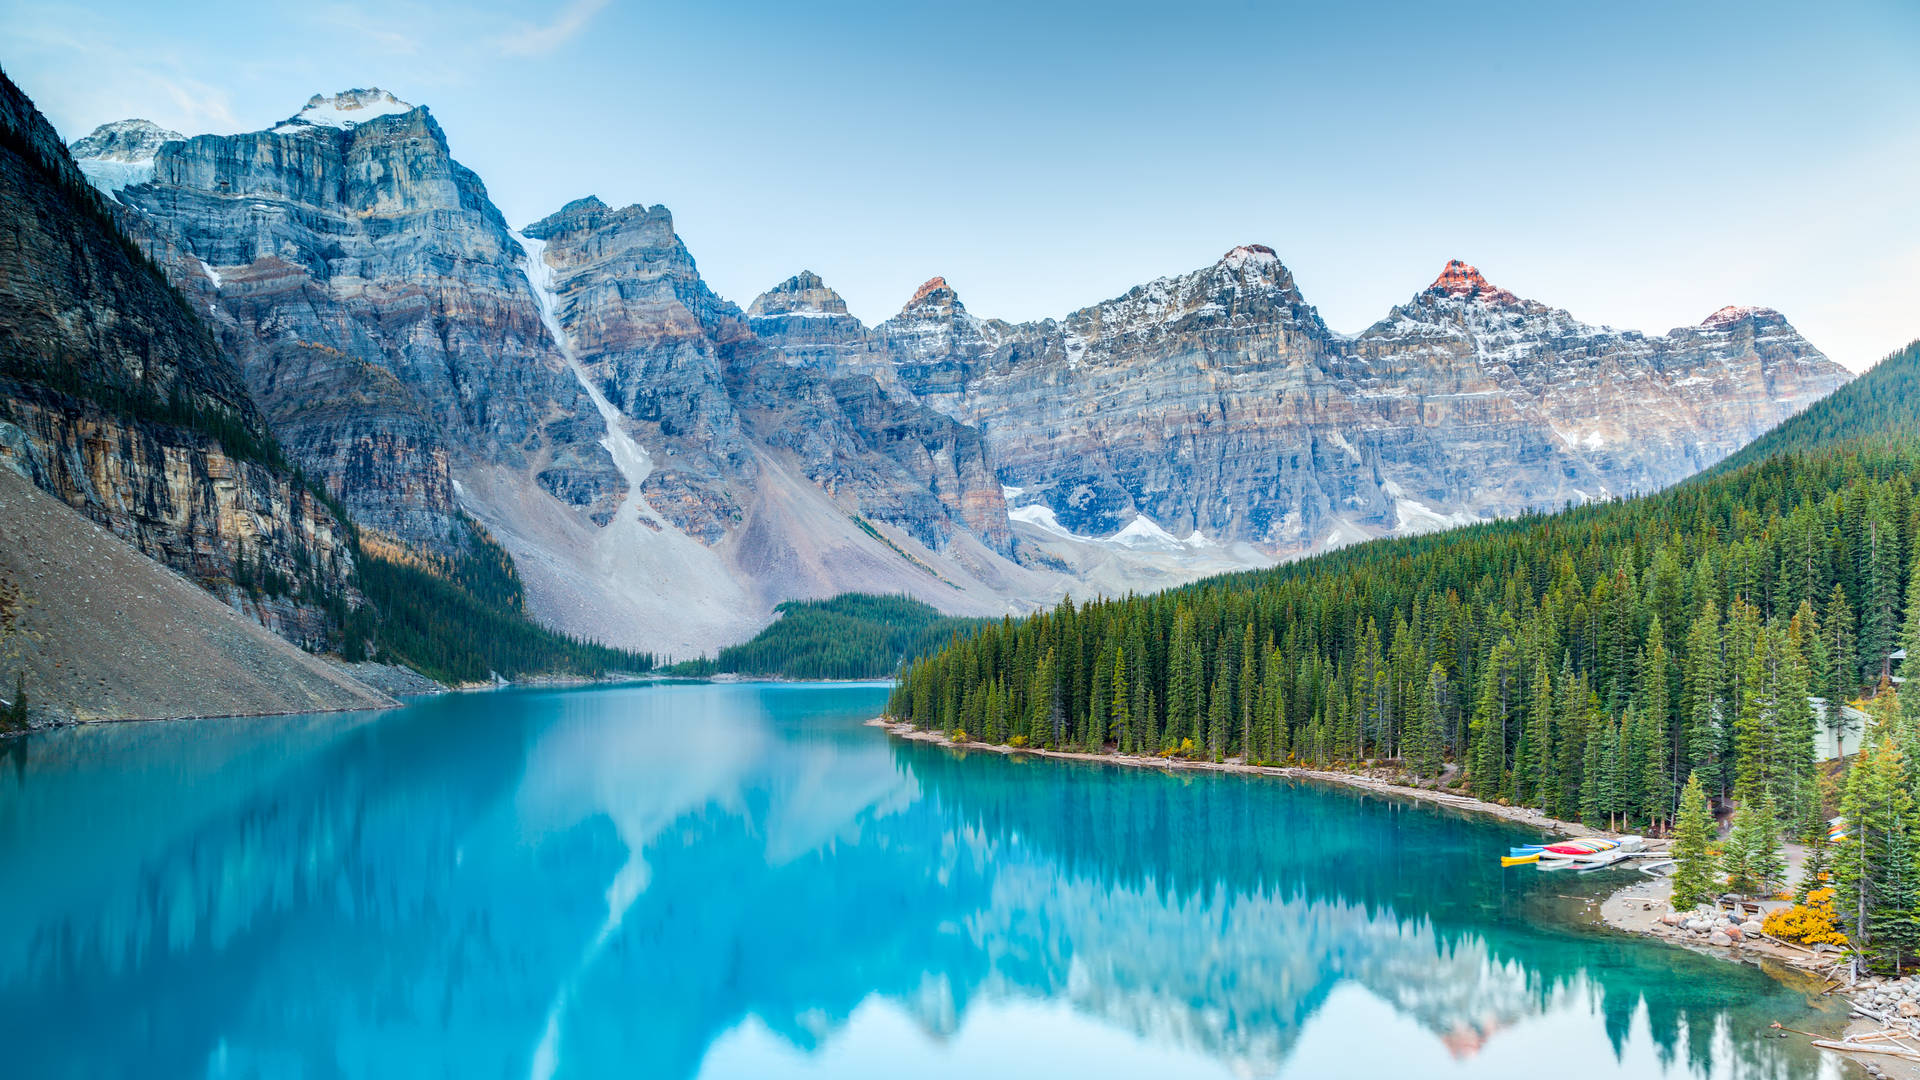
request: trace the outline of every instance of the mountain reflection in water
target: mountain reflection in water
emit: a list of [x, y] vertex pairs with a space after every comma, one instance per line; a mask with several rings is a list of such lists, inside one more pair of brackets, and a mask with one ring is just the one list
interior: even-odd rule
[[1022, 1075], [1537, 1075], [1548, 1058], [1557, 1080], [1610, 1076], [1839, 1077], [1839, 1066], [1794, 1040], [1764, 1038], [1767, 1022], [1831, 1028], [1839, 1021], [1803, 982], [1571, 923], [1564, 896], [1603, 892], [1606, 881], [1500, 870], [1495, 856], [1524, 832], [1498, 822], [1345, 789], [1217, 775], [1191, 777], [904, 745], [859, 724], [885, 702], [879, 687], [716, 685], [450, 695], [384, 714], [112, 726], [48, 733], [10, 746], [0, 790], [0, 1034], [23, 1075], [509, 1076]]

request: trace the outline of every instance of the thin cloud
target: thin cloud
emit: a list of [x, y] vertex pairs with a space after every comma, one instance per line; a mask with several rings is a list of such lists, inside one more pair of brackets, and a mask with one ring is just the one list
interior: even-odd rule
[[575, 0], [551, 22], [543, 26], [529, 24], [499, 39], [499, 46], [503, 54], [513, 56], [536, 56], [549, 54], [576, 37], [609, 4], [610, 0]]
[[395, 28], [392, 10], [378, 14], [341, 2], [307, 11], [308, 18], [316, 24], [354, 38], [360, 44], [373, 46], [393, 55], [416, 55], [420, 50], [415, 35]]
[[154, 71], [134, 75], [136, 79], [143, 77], [174, 105], [174, 115], [191, 121], [183, 126], [187, 130], [222, 131], [235, 129], [240, 125], [233, 111], [230, 97], [226, 92], [198, 80], [166, 75]]
[[5, 32], [24, 59], [22, 66], [37, 70], [30, 87], [46, 112], [55, 118], [65, 139], [84, 135], [94, 124], [139, 115], [190, 134], [234, 129], [238, 124], [230, 92], [189, 74], [196, 67], [165, 44], [148, 41], [133, 50], [117, 42], [111, 23], [101, 17], [81, 9], [6, 20]]

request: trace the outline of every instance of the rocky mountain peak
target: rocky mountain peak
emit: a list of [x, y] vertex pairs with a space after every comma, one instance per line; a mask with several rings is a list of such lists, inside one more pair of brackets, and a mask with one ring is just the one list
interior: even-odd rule
[[843, 316], [847, 314], [845, 302], [835, 291], [827, 287], [818, 275], [810, 271], [803, 271], [757, 297], [749, 307], [747, 313], [750, 319], [794, 314]]
[[1511, 292], [1492, 286], [1476, 267], [1457, 259], [1449, 260], [1443, 271], [1426, 290], [1430, 294], [1438, 294], [1464, 300], [1477, 300], [1492, 304], [1517, 304], [1520, 300]]
[[563, 233], [596, 229], [616, 219], [622, 224], [630, 225], [636, 222], [643, 222], [651, 216], [656, 216], [665, 227], [664, 235], [671, 236], [671, 216], [664, 206], [649, 208], [636, 204], [616, 212], [596, 196], [589, 195], [568, 202], [551, 215], [527, 226], [522, 231], [524, 235], [537, 239], [551, 239]]
[[315, 94], [297, 114], [272, 129], [276, 133], [293, 133], [305, 128], [330, 128], [348, 130], [377, 118], [411, 112], [416, 107], [379, 88], [360, 89], [356, 88], [331, 95]]
[[70, 150], [74, 157], [100, 159], [126, 162], [151, 160], [159, 147], [167, 142], [183, 140], [185, 136], [144, 119], [128, 119], [101, 125], [88, 135], [71, 143]]
[[916, 291], [903, 310], [924, 306], [959, 306], [957, 295], [942, 276], [935, 276], [923, 283]]
[[1718, 328], [1728, 326], [1748, 319], [1761, 318], [1780, 318], [1779, 313], [1773, 309], [1762, 307], [1728, 305], [1717, 310], [1705, 318], [1700, 325], [1706, 328]]
[[69, 150], [80, 170], [95, 187], [108, 195], [131, 184], [143, 183], [151, 179], [154, 171], [154, 160], [159, 148], [169, 142], [182, 141], [186, 136], [143, 119], [128, 119], [102, 125], [86, 136], [72, 143]]
[[1250, 264], [1261, 267], [1280, 264], [1277, 254], [1271, 247], [1260, 244], [1248, 244], [1236, 246], [1220, 258], [1219, 263], [1233, 269], [1242, 269]]

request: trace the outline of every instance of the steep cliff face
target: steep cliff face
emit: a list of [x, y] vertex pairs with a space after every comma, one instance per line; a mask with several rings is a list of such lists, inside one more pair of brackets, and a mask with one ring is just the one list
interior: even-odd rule
[[941, 278], [924, 284], [902, 311], [867, 335], [920, 400], [982, 430], [1014, 501], [1013, 519], [1055, 536], [1187, 548], [1241, 541], [1280, 558], [1387, 534], [1412, 532], [1671, 484], [1718, 459], [1848, 378], [1772, 311], [1733, 308], [1659, 338], [1585, 325], [1567, 313], [1495, 288], [1466, 263], [1451, 262], [1429, 288], [1356, 337], [1331, 334], [1271, 248], [1250, 244], [1193, 273], [1154, 282], [1059, 320], [1011, 325], [971, 315]]
[[[708, 289], [663, 207], [612, 209], [588, 197], [523, 230], [528, 272], [556, 343], [590, 396], [624, 484], [594, 509], [595, 533], [574, 532], [556, 544], [620, 584], [590, 596], [574, 573], [544, 572], [541, 552], [557, 542], [534, 531], [523, 502], [511, 508], [498, 485], [476, 493], [476, 512], [535, 567], [527, 580], [536, 605], [566, 620], [621, 622], [614, 609], [634, 611], [634, 625], [669, 623], [677, 636], [659, 646], [680, 656], [752, 632], [780, 600], [857, 589], [910, 592], [952, 610], [1006, 611], [1010, 591], [995, 582], [1026, 573], [1006, 559], [1013, 545], [997, 478], [977, 432], [908, 398], [890, 398], [875, 380], [831, 362], [795, 363], [770, 350], [750, 329], [749, 316]], [[773, 300], [756, 304], [762, 318], [790, 316], [799, 303], [834, 303], [817, 287], [781, 312]]]
[[[453, 160], [431, 114], [374, 89], [318, 97], [270, 131], [182, 139], [134, 121], [108, 126], [81, 141], [88, 171], [116, 196], [130, 225], [242, 362], [247, 386], [289, 451], [366, 525], [418, 548], [447, 550], [463, 510], [483, 520], [520, 561], [535, 614], [569, 631], [682, 655], [749, 635], [779, 600], [856, 589], [923, 592], [949, 609], [1005, 611], [1008, 591], [978, 581], [1018, 573], [998, 479], [977, 432], [906, 397], [892, 398], [848, 359], [797, 366], [763, 346], [745, 313], [707, 289], [664, 207], [614, 209], [584, 198], [517, 234], [508, 229], [476, 177]], [[864, 371], [891, 377], [892, 363], [871, 348]], [[828, 298], [800, 287], [788, 312]]]
[[[85, 182], [48, 123], [13, 85], [0, 76], [0, 216], [11, 225], [0, 237], [0, 457], [39, 486], [153, 557], [207, 585], [298, 642], [324, 644], [329, 624], [312, 599], [346, 591], [353, 562], [343, 527], [319, 501], [293, 481], [239, 373], [186, 303], [115, 225], [115, 214]], [[284, 583], [257, 596], [235, 586], [236, 578]]]
[[[936, 550], [963, 527], [1001, 554], [1010, 553], [1010, 535], [996, 475], [977, 432], [903, 396], [892, 399], [845, 349], [866, 336], [837, 296], [813, 275], [798, 276], [742, 311], [707, 288], [664, 207], [612, 209], [588, 197], [525, 229], [552, 268], [556, 319], [587, 376], [615, 407], [649, 458], [641, 495], [673, 526], [712, 547], [743, 523], [766, 451], [777, 451], [848, 511], [895, 524]], [[755, 327], [793, 350], [770, 353]]]
[[443, 132], [427, 111], [376, 90], [315, 97], [297, 115], [263, 132], [164, 141], [153, 152], [150, 178], [119, 189], [181, 286], [204, 302], [284, 444], [362, 523], [421, 547], [444, 550], [458, 511], [451, 475], [462, 454], [533, 469], [567, 502], [587, 506], [619, 484], [610, 460], [567, 418], [592, 411], [548, 341], [520, 266], [521, 252], [477, 177], [451, 158]]
[[[1568, 313], [1493, 287], [1474, 268], [1456, 260], [1450, 263], [1433, 285], [1346, 344], [1352, 379], [1375, 387], [1426, 387], [1424, 398], [1457, 409], [1465, 394], [1504, 398], [1541, 449], [1506, 460], [1472, 491], [1449, 500], [1483, 512], [1510, 513], [1602, 496], [1656, 490], [1710, 465], [1847, 380], [1848, 374], [1800, 337], [1778, 313], [1761, 309], [1724, 309], [1699, 325], [1656, 336], [1583, 324]], [[1450, 399], [1434, 392], [1454, 383], [1459, 386]], [[1527, 469], [1533, 452], [1546, 455], [1538, 467]], [[1437, 500], [1445, 486], [1429, 488]]]
[[953, 612], [999, 612], [1077, 592], [1159, 587], [1375, 536], [1418, 531], [1667, 484], [1718, 458], [1846, 377], [1770, 310], [1730, 309], [1662, 337], [1614, 331], [1496, 288], [1462, 262], [1360, 335], [1331, 333], [1272, 249], [1248, 244], [1191, 273], [1161, 279], [1059, 319], [1016, 324], [975, 316], [943, 278], [926, 281], [897, 316], [868, 328], [816, 274], [801, 272], [740, 309], [708, 288], [665, 208], [577, 200], [515, 234], [427, 112], [374, 89], [319, 97], [267, 132], [187, 138], [130, 120], [82, 139], [82, 166], [241, 363], [246, 389], [294, 456], [366, 524], [418, 548], [446, 550], [463, 511], [482, 519], [516, 556], [535, 615], [566, 630], [679, 656], [748, 636], [779, 600], [856, 589], [910, 592]]
[[630, 206], [617, 211], [589, 196], [524, 229], [526, 237], [544, 243], [544, 258], [552, 273], [555, 315], [585, 373], [625, 419], [651, 459], [643, 482], [646, 501], [676, 527], [711, 546], [740, 520], [742, 509], [734, 489], [753, 483], [755, 464], [725, 385], [723, 349], [751, 338], [740, 312], [706, 288], [665, 207]]
[[864, 324], [849, 312], [843, 299], [812, 271], [804, 271], [755, 298], [746, 313], [750, 329], [757, 338], [774, 348], [787, 363], [842, 374], [869, 375], [890, 391], [897, 388], [896, 370], [887, 353], [876, 345]]

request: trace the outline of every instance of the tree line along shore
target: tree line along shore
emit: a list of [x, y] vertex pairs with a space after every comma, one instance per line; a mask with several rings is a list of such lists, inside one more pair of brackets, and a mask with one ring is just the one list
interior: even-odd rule
[[[1330, 770], [1389, 767], [1416, 783], [1599, 828], [1673, 835], [1681, 859], [1680, 900], [1729, 888], [1757, 894], [1779, 890], [1783, 838], [1821, 846], [1847, 939], [1864, 969], [1906, 971], [1920, 954], [1920, 821], [1914, 810], [1914, 756], [1920, 753], [1920, 691], [1900, 693], [1901, 660], [1920, 651], [1920, 506], [1912, 480], [1920, 450], [1920, 348], [1909, 347], [1716, 471], [1658, 494], [1347, 549], [1284, 567], [1209, 580], [1177, 591], [1076, 604], [988, 625], [906, 666], [887, 713], [914, 728], [1000, 746]], [[1849, 710], [1866, 717], [1857, 752], [1835, 755]], [[1829, 818], [1844, 813], [1848, 839], [1824, 853]]]

